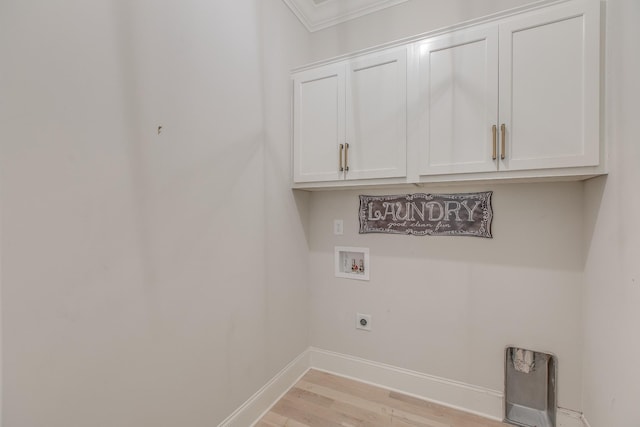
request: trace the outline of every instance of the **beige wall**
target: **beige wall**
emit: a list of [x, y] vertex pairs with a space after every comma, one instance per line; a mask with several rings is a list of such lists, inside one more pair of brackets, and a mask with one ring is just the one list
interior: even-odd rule
[[[82, 2], [71, 0], [0, 1], [0, 48], [3, 64], [0, 79], [0, 198], [4, 427], [63, 426], [215, 426], [309, 344], [498, 390], [502, 387], [502, 350], [509, 343], [555, 352], [560, 358], [560, 405], [585, 412], [593, 427], [624, 427], [640, 423], [635, 397], [639, 395], [640, 373], [632, 361], [640, 357], [634, 326], [638, 324], [640, 237], [628, 213], [638, 209], [638, 96], [638, 1], [608, 0], [606, 136], [612, 147], [610, 176], [582, 183], [514, 184], [423, 188], [427, 191], [494, 191], [494, 239], [409, 237], [357, 234], [357, 191], [305, 193], [289, 191], [289, 68], [523, 5], [531, 0], [412, 0], [397, 7], [309, 35], [280, 0], [216, 2], [150, 0]], [[333, 278], [334, 245], [366, 246], [371, 248], [372, 280], [366, 283]], [[373, 332], [355, 331], [355, 311], [373, 314]], [[345, 220], [345, 235], [332, 236], [333, 219]]]
[[304, 215], [305, 197], [295, 200], [288, 189], [288, 68], [303, 61], [307, 34], [281, 1], [114, 1], [7, 1], [0, 2], [0, 51], [2, 55], [0, 114], [0, 146], [2, 226], [2, 279], [4, 427], [135, 426], [215, 426], [307, 346], [306, 242], [300, 211]]
[[293, 192], [290, 188], [291, 141], [290, 137], [291, 121], [290, 69], [302, 62], [309, 61], [309, 34], [281, 0], [259, 0], [261, 13], [260, 32], [263, 108], [264, 142], [265, 147], [263, 193], [265, 208], [265, 268], [267, 320], [269, 325], [268, 343], [267, 347], [270, 372], [274, 374], [301, 352], [301, 345], [308, 346], [308, 248], [309, 194]]
[[637, 225], [636, 214], [640, 208], [640, 120], [640, 50], [637, 45], [640, 38], [640, 3], [636, 0], [609, 0], [606, 4], [607, 9], [606, 70], [606, 92], [605, 103], [606, 119], [605, 136], [610, 146], [610, 172], [608, 177], [587, 181], [585, 188], [585, 244], [586, 252], [585, 287], [584, 408], [585, 414], [592, 427], [623, 427], [640, 425], [640, 406], [637, 401], [640, 394], [640, 366], [636, 362], [640, 357], [640, 341], [637, 336], [640, 323], [640, 229]]
[[[582, 183], [556, 183], [444, 187], [425, 187], [426, 192], [457, 192], [494, 190], [494, 239], [459, 237], [418, 237], [374, 234], [358, 235], [358, 194], [390, 194], [420, 191], [414, 188], [382, 191], [354, 191], [314, 193], [311, 199], [311, 345], [499, 391], [503, 389], [504, 347], [512, 345], [555, 353], [559, 358], [559, 406], [580, 410], [581, 342], [582, 219]], [[370, 247], [370, 282], [335, 278], [333, 274], [334, 246]], [[371, 333], [355, 330], [356, 312], [373, 315]], [[344, 236], [332, 236], [333, 219], [344, 219]]]

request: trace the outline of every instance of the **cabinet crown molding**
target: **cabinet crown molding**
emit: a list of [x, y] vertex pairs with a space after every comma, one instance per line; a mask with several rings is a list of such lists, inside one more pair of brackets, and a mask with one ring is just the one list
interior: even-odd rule
[[283, 0], [309, 32], [314, 32], [326, 28], [372, 13], [406, 2], [408, 0]]
[[[399, 39], [332, 57], [301, 65], [291, 69], [291, 73], [296, 73], [320, 66], [338, 62], [355, 57], [378, 51], [413, 43], [421, 40], [447, 34], [457, 30], [488, 24], [519, 14], [549, 7], [555, 5], [571, 2], [573, 0], [541, 0], [536, 2], [513, 8], [459, 23]], [[283, 0], [292, 10], [305, 26], [308, 28], [306, 23], [298, 14], [293, 4], [299, 2], [310, 3], [323, 0]], [[361, 16], [360, 15], [349, 18], [341, 22]], [[337, 24], [338, 22], [322, 27], [323, 28]], [[408, 0], [400, 0], [397, 4]], [[318, 28], [310, 31], [316, 31], [322, 28]], [[600, 0], [592, 0], [596, 3]], [[328, 1], [339, 1], [337, 0], [325, 0]], [[380, 9], [382, 9], [390, 6], [385, 6]]]

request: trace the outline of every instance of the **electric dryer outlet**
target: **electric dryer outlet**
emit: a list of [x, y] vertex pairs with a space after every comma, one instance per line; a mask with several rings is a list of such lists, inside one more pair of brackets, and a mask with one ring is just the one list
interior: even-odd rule
[[368, 314], [364, 314], [358, 313], [356, 315], [356, 329], [366, 330], [367, 331], [371, 331], [372, 316]]

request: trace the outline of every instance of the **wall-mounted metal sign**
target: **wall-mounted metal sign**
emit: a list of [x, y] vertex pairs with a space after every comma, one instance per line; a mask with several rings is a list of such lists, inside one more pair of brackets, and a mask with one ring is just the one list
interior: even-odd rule
[[491, 203], [492, 191], [487, 192], [450, 194], [430, 194], [418, 193], [414, 194], [373, 196], [360, 195], [360, 205], [359, 214], [361, 234], [370, 233], [382, 233], [424, 235], [461, 235], [491, 238], [491, 226], [493, 214]]

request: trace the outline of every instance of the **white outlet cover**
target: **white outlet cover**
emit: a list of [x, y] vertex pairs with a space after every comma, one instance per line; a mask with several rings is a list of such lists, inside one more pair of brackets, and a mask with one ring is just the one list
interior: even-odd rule
[[334, 235], [343, 235], [343, 220], [339, 219], [335, 219], [337, 220], [334, 220]]
[[356, 329], [364, 330], [367, 331], [371, 331], [371, 327], [372, 317], [371, 315], [358, 313], [356, 315]]

